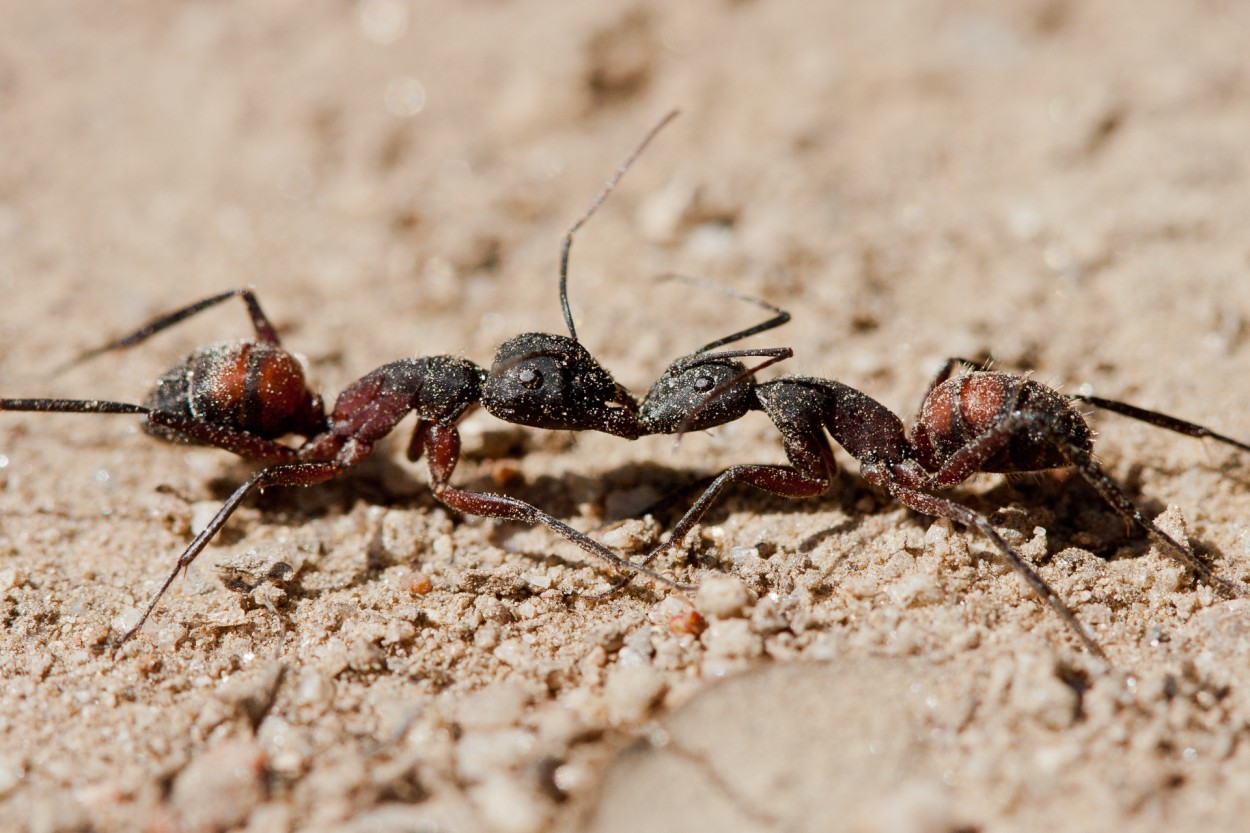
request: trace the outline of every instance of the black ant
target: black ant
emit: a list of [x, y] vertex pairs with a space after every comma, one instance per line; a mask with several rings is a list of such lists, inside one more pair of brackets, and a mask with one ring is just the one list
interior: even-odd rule
[[[658, 432], [679, 434], [737, 420], [750, 410], [763, 410], [779, 430], [790, 465], [736, 465], [719, 474], [674, 527], [668, 541], [654, 548], [639, 564], [647, 565], [669, 548], [680, 544], [727, 486], [740, 482], [786, 497], [814, 497], [827, 492], [837, 471], [829, 436], [859, 461], [863, 478], [913, 510], [975, 527], [990, 539], [1017, 574], [1058, 613], [1091, 653], [1105, 660], [1106, 656], [1062, 599], [982, 514], [931, 493], [955, 487], [977, 473], [1020, 473], [1072, 466], [1120, 515], [1156, 539], [1201, 578], [1229, 594], [1244, 594], [1242, 585], [1215, 577], [1208, 566], [1142, 514], [1092, 457], [1092, 432], [1072, 402], [1081, 402], [1190, 436], [1213, 439], [1248, 452], [1250, 446], [1196, 424], [1120, 402], [1082, 394], [1063, 395], [1023, 376], [985, 370], [962, 358], [949, 359], [929, 386], [909, 435], [898, 416], [865, 394], [837, 381], [807, 377], [789, 377], [751, 386], [749, 397], [743, 397], [742, 376], [723, 368], [723, 381], [690, 411], [668, 409], [663, 397], [643, 402], [640, 416]], [[973, 370], [952, 378], [960, 365]], [[692, 372], [676, 372], [676, 385]]]
[[[207, 526], [192, 540], [134, 625], [118, 639], [123, 644], [141, 628], [179, 572], [190, 565], [251, 491], [274, 486], [309, 486], [328, 481], [364, 460], [407, 414], [415, 411], [418, 421], [407, 449], [408, 460], [428, 459], [431, 491], [440, 502], [463, 513], [544, 525], [620, 570], [644, 574], [676, 589], [691, 589], [645, 567], [638, 567], [567, 524], [513, 497], [458, 489], [448, 485], [461, 451], [457, 422], [478, 404], [505, 420], [539, 427], [600, 430], [626, 437], [637, 437], [637, 403], [576, 340], [566, 296], [567, 264], [573, 235], [591, 216], [650, 141], [677, 113], [672, 111], [648, 132], [589, 208], [564, 237], [561, 254], [561, 296], [572, 339], [533, 333], [511, 340], [501, 348], [491, 375], [467, 359], [451, 356], [407, 358], [384, 365], [345, 388], [328, 415], [321, 398], [308, 388], [301, 362], [285, 350], [251, 289], [234, 289], [197, 302], [153, 320], [131, 334], [78, 356], [71, 364], [136, 344], [198, 313], [237, 296], [247, 305], [255, 332], [255, 339], [220, 343], [193, 352], [160, 378], [144, 405], [98, 400], [38, 399], [0, 399], [0, 410], [143, 415], [145, 431], [164, 440], [210, 445], [266, 465], [233, 492]], [[286, 435], [302, 436], [305, 442], [295, 448], [278, 441]], [[521, 401], [500, 394], [514, 389]]]

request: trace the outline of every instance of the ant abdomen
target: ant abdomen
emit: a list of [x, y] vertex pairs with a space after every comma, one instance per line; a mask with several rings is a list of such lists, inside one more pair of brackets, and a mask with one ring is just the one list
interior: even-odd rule
[[[309, 389], [303, 364], [293, 355], [279, 346], [251, 341], [220, 342], [193, 352], [159, 379], [145, 403], [150, 409], [272, 440], [290, 434], [311, 437], [324, 430], [327, 423], [322, 399]], [[196, 441], [172, 428], [149, 422], [144, 426], [148, 433], [173, 442], [191, 443]]]
[[1092, 435], [1083, 418], [1071, 405], [1068, 399], [1042, 384], [1012, 374], [983, 371], [963, 375], [939, 384], [926, 398], [911, 439], [919, 462], [930, 471], [937, 471], [957, 452], [974, 440], [993, 430], [1008, 430], [1012, 437], [1002, 448], [978, 467], [980, 471], [991, 473], [1027, 472], [1068, 466], [1072, 463], [1054, 440], [1055, 435], [1066, 437], [1074, 447], [1092, 453]]

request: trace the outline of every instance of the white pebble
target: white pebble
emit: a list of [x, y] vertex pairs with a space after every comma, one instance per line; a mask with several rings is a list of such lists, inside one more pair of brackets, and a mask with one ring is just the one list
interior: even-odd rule
[[731, 576], [720, 576], [708, 579], [701, 584], [696, 594], [695, 607], [702, 615], [724, 618], [740, 616], [750, 600], [749, 591], [739, 578]]
[[615, 725], [633, 723], [643, 719], [667, 689], [667, 682], [662, 674], [650, 667], [649, 666], [614, 667], [609, 674], [605, 690], [609, 718]]
[[515, 728], [484, 732], [468, 732], [458, 742], [455, 749], [455, 761], [460, 776], [469, 781], [484, 781], [498, 774], [512, 769], [531, 756], [535, 747], [535, 736], [527, 730]]
[[473, 798], [486, 821], [501, 833], [534, 833], [544, 828], [551, 811], [550, 806], [533, 790], [527, 789], [511, 777], [496, 775], [472, 791]]
[[460, 726], [468, 730], [484, 730], [510, 727], [519, 722], [531, 698], [523, 687], [512, 683], [504, 682], [490, 685], [461, 698], [455, 707], [455, 719]]
[[186, 829], [201, 831], [223, 830], [237, 826], [246, 819], [254, 807], [265, 798], [264, 751], [260, 744], [250, 741], [225, 741], [193, 759], [174, 781], [171, 801]]
[[763, 639], [753, 631], [749, 621], [741, 619], [713, 621], [701, 638], [710, 656], [753, 659], [763, 654]]

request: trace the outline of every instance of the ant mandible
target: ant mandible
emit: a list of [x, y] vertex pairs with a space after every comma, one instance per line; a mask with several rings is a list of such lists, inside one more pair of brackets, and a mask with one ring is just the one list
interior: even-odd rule
[[[0, 399], [0, 410], [143, 415], [145, 431], [167, 441], [210, 445], [266, 465], [238, 488], [186, 548], [137, 621], [118, 641], [119, 646], [138, 632], [180, 572], [189, 566], [251, 492], [273, 486], [310, 486], [325, 482], [363, 461], [410, 411], [418, 420], [407, 449], [408, 460], [428, 459], [431, 489], [437, 500], [462, 513], [544, 525], [617, 569], [646, 575], [676, 589], [691, 589], [645, 567], [639, 567], [565, 523], [520, 500], [508, 496], [459, 490], [449, 484], [461, 451], [457, 422], [484, 399], [483, 387], [492, 377], [471, 361], [453, 356], [406, 358], [382, 366], [345, 388], [328, 415], [321, 398], [309, 389], [301, 362], [284, 348], [251, 289], [235, 289], [202, 300], [155, 319], [133, 333], [79, 355], [70, 365], [136, 344], [200, 312], [237, 296], [245, 302], [255, 330], [255, 339], [218, 343], [191, 353], [161, 377], [143, 405], [102, 400], [40, 399]], [[586, 427], [630, 436], [638, 405], [573, 337], [573, 369], [564, 375], [561, 417], [574, 431]], [[563, 297], [572, 235], [586, 222], [653, 137], [677, 114], [670, 112], [646, 134], [588, 210], [566, 234], [561, 253], [561, 292]], [[502, 411], [523, 424], [539, 424], [548, 417], [522, 408]], [[305, 440], [297, 448], [278, 441], [289, 434]], [[527, 392], [537, 387], [523, 374], [515, 381]], [[572, 333], [572, 323], [566, 300], [563, 307]], [[533, 408], [551, 407], [551, 397]]]
[[[1027, 377], [981, 369], [966, 359], [950, 358], [928, 387], [910, 434], [898, 416], [865, 394], [837, 381], [808, 377], [787, 377], [753, 386], [750, 398], [743, 398], [738, 378], [731, 378], [706, 395], [694, 411], [665, 410], [661, 400], [643, 403], [641, 417], [661, 432], [679, 434], [737, 420], [750, 410], [763, 410], [779, 430], [790, 465], [736, 465], [719, 474], [672, 529], [669, 540], [655, 547], [639, 564], [645, 565], [681, 542], [729, 485], [741, 482], [781, 496], [800, 498], [824, 494], [837, 471], [829, 436], [860, 462], [862, 477], [911, 509], [979, 529], [997, 548], [1007, 563], [1063, 620], [1090, 652], [1104, 661], [1107, 656], [1059, 595], [985, 517], [958, 503], [932, 494], [958, 486], [976, 473], [1023, 473], [1061, 467], [1073, 467], [1119, 514], [1158, 541], [1202, 579], [1233, 596], [1247, 592], [1241, 584], [1215, 577], [1209, 567], [1142, 513], [1093, 459], [1091, 430], [1072, 402], [1084, 403], [1189, 436], [1213, 439], [1247, 452], [1250, 446], [1197, 424], [1121, 402], [1082, 394], [1063, 395]], [[723, 392], [733, 392], [728, 403], [718, 404]], [[959, 366], [972, 371], [953, 377]]]

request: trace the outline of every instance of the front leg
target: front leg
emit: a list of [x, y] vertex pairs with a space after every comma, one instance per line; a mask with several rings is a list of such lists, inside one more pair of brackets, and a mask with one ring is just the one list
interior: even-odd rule
[[420, 422], [416, 429], [419, 434], [410, 445], [410, 450], [423, 451], [427, 459], [431, 477], [431, 487], [436, 499], [451, 508], [466, 514], [518, 521], [529, 524], [542, 524], [619, 571], [643, 574], [659, 582], [679, 590], [692, 590], [690, 586], [679, 583], [645, 567], [634, 564], [565, 523], [518, 499], [502, 495], [467, 491], [450, 486], [449, 481], [457, 464], [460, 451], [460, 438], [455, 424], [436, 422]]
[[[743, 483], [780, 496], [792, 498], [816, 497], [827, 492], [837, 469], [832, 450], [820, 428], [805, 430], [783, 423], [777, 423], [783, 432], [783, 444], [792, 466], [749, 464], [734, 466], [719, 474], [672, 529], [669, 540], [652, 549], [640, 563], [645, 567], [669, 549], [680, 544], [711, 507], [726, 488], [735, 483]], [[627, 580], [614, 587], [612, 593], [628, 585]]]
[[721, 473], [706, 489], [672, 529], [669, 540], [653, 549], [641, 563], [647, 565], [669, 548], [678, 546], [707, 512], [726, 488], [736, 483], [742, 483], [783, 497], [798, 498], [814, 497], [826, 493], [830, 484], [829, 479], [810, 477], [789, 466], [749, 464], [734, 466]]

